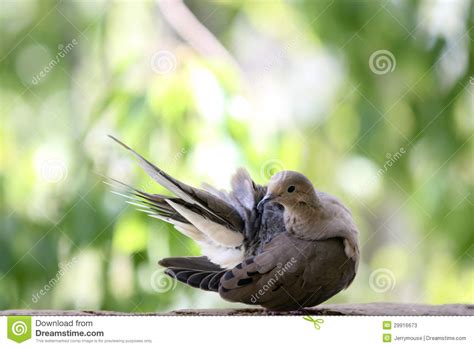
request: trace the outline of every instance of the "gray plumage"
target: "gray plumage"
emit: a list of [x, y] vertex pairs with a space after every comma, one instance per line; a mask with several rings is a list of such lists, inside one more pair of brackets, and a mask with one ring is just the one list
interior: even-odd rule
[[158, 183], [173, 193], [176, 197], [146, 193], [128, 186], [131, 203], [137, 205], [151, 216], [172, 223], [178, 231], [191, 238], [200, 246], [204, 257], [175, 257], [162, 259], [159, 264], [166, 268], [166, 274], [188, 285], [205, 290], [218, 292], [221, 297], [229, 301], [257, 305], [274, 310], [292, 310], [313, 306], [325, 301], [350, 285], [356, 274], [359, 258], [358, 232], [349, 210], [333, 196], [315, 190], [312, 184], [303, 174], [290, 171], [282, 171], [272, 177], [267, 187], [256, 184], [245, 169], [239, 169], [231, 179], [231, 192], [219, 190], [205, 184], [201, 190], [182, 183], [152, 164], [119, 140], [110, 137], [133, 153], [144, 170]]

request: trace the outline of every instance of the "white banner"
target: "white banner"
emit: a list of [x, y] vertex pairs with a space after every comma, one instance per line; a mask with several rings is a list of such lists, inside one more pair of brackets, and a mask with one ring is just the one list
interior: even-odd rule
[[[231, 347], [294, 347], [303, 345], [309, 347], [372, 347], [401, 345], [407, 347], [435, 346], [450, 347], [474, 346], [473, 336], [474, 317], [425, 317], [389, 316], [385, 317], [337, 316], [298, 317], [294, 316], [216, 316], [210, 317], [182, 316], [26, 316], [0, 317], [0, 347], [18, 347], [18, 342], [23, 347], [37, 346], [48, 347], [76, 346], [80, 345], [92, 347], [107, 346], [116, 346], [129, 344], [159, 347], [177, 346], [182, 347], [224, 348]], [[327, 345], [317, 346], [322, 343]]]

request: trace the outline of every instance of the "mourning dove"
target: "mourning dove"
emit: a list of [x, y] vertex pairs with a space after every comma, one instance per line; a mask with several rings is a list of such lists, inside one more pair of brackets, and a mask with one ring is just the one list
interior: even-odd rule
[[320, 304], [350, 285], [356, 274], [359, 258], [358, 232], [350, 212], [338, 199], [326, 193], [315, 190], [311, 182], [303, 174], [292, 171], [281, 171], [272, 176], [267, 187], [256, 184], [245, 169], [239, 169], [231, 180], [232, 191], [228, 192], [206, 185], [201, 189], [184, 184], [155, 166], [126, 145], [111, 136], [116, 141], [127, 149], [138, 159], [141, 166], [155, 181], [173, 193], [175, 197], [147, 193], [128, 186], [132, 204], [138, 205], [151, 216], [173, 224], [178, 231], [195, 241], [201, 247], [202, 257], [172, 257], [163, 259], [158, 263], [166, 268], [165, 273], [181, 282], [203, 290], [218, 292], [222, 298], [229, 301], [262, 306], [271, 310], [295, 310]]

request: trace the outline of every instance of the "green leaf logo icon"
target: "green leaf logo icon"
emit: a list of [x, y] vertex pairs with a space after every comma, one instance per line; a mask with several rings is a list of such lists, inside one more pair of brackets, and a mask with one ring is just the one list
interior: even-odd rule
[[12, 340], [18, 343], [21, 343], [31, 338], [31, 316], [9, 316], [7, 319], [7, 335], [8, 339]]

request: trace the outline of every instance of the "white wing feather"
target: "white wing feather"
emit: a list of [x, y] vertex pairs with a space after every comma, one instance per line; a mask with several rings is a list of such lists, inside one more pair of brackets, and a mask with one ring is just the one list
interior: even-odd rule
[[243, 239], [243, 235], [240, 233], [232, 231], [224, 226], [214, 222], [170, 200], [165, 201], [200, 231], [206, 235], [211, 240], [217, 244], [227, 247], [236, 247], [242, 245]]

